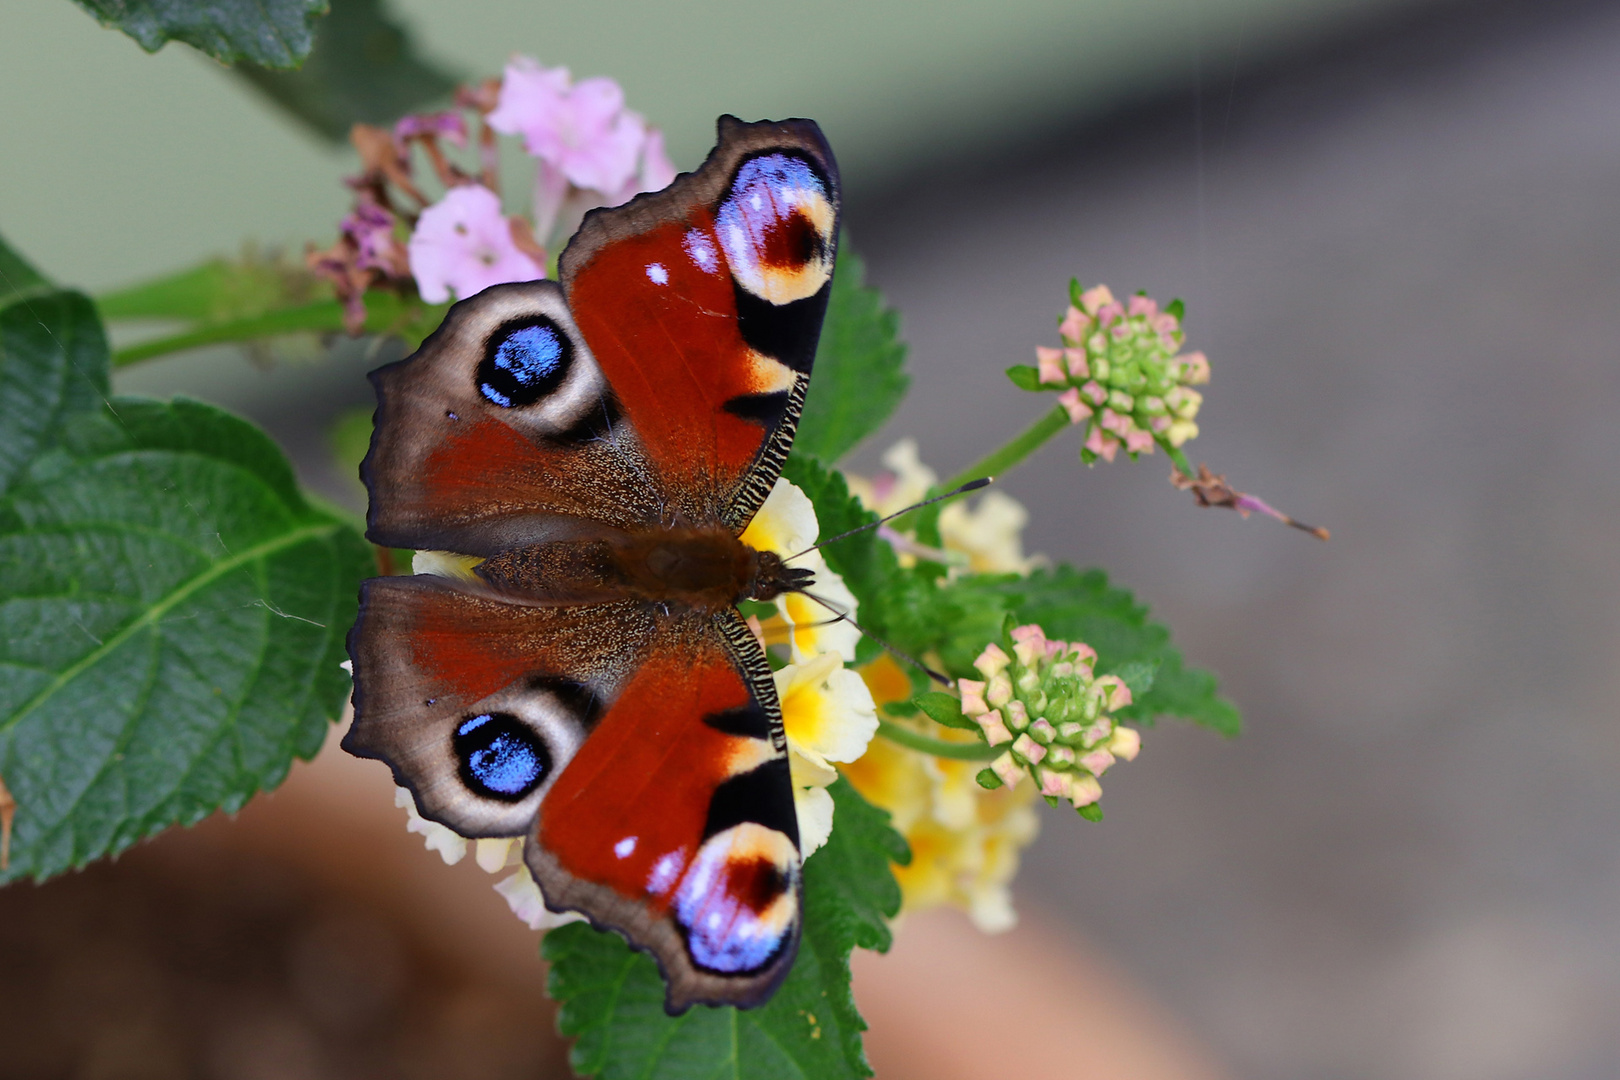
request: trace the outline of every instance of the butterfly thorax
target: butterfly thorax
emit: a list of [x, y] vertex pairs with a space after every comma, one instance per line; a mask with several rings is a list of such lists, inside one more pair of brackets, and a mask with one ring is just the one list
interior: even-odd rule
[[801, 591], [813, 583], [811, 571], [789, 567], [778, 553], [750, 548], [721, 525], [626, 531], [584, 540], [553, 541], [516, 548], [486, 560], [477, 567], [478, 576], [498, 590], [514, 596], [561, 603], [595, 603], [634, 599], [712, 613], [732, 606], [743, 600], [770, 600], [786, 592]]

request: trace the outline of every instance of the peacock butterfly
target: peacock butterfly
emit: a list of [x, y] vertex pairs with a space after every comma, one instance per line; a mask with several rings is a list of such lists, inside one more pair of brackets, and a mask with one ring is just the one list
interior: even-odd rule
[[735, 605], [808, 587], [810, 575], [737, 539], [777, 480], [799, 420], [829, 292], [839, 227], [839, 180], [833, 156], [813, 121], [745, 123], [726, 116], [706, 163], [662, 190], [589, 215], [560, 258], [559, 280], [497, 285], [456, 304], [413, 356], [372, 372], [378, 403], [371, 447], [360, 469], [370, 495], [367, 537], [380, 546], [454, 552], [481, 560], [466, 580], [428, 574], [367, 580], [349, 646], [355, 679], [353, 724], [342, 743], [349, 753], [385, 761], [425, 815], [468, 837], [524, 836], [524, 859], [553, 911], [577, 911], [654, 955], [667, 981], [666, 1009], [674, 1015], [695, 1003], [758, 1006], [785, 978], [799, 946], [802, 895], [800, 846], [781, 711], [766, 657]]

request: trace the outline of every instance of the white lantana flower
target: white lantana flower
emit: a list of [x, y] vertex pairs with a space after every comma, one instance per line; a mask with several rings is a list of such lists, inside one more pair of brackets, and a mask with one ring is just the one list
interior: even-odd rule
[[914, 439], [906, 438], [897, 442], [886, 451], [881, 460], [888, 472], [871, 479], [849, 475], [845, 476], [849, 489], [866, 507], [882, 517], [901, 511], [925, 498], [929, 489], [938, 483], [938, 474], [920, 461], [918, 445]]
[[581, 919], [577, 913], [558, 914], [547, 909], [540, 890], [522, 859], [523, 838], [481, 838], [469, 841], [446, 826], [422, 817], [409, 790], [397, 786], [395, 803], [408, 812], [407, 831], [424, 835], [428, 849], [437, 851], [447, 864], [454, 865], [463, 860], [471, 846], [478, 866], [487, 873], [496, 874], [512, 866], [517, 870], [494, 886], [516, 916], [532, 929], [543, 930]]
[[966, 570], [976, 573], [1012, 573], [1025, 574], [1043, 561], [1039, 556], [1025, 558], [1020, 535], [1029, 518], [1028, 512], [1019, 502], [1002, 492], [992, 490], [978, 498], [971, 508], [964, 500], [952, 501], [940, 512], [939, 527], [943, 546], [947, 551], [963, 553], [968, 559]]
[[824, 653], [835, 653], [852, 664], [861, 634], [852, 621], [856, 618], [857, 601], [839, 575], [832, 571], [819, 551], [807, 551], [817, 542], [819, 526], [811, 500], [796, 486], [780, 477], [740, 539], [755, 550], [770, 550], [786, 558], [806, 552], [792, 561], [792, 566], [813, 571], [812, 591], [836, 611], [798, 593], [785, 593], [774, 600], [783, 619], [789, 624], [790, 660], [799, 664]]
[[790, 664], [774, 674], [786, 732], [802, 854], [806, 857], [823, 845], [832, 833], [834, 803], [826, 790], [838, 777], [832, 762], [849, 763], [861, 757], [878, 729], [878, 717], [870, 691], [858, 674], [843, 667], [843, 657], [828, 651], [803, 664]]
[[[1041, 556], [1025, 557], [1020, 536], [1029, 516], [1018, 501], [1000, 491], [989, 491], [971, 505], [960, 499], [944, 505], [938, 522], [943, 552], [917, 546], [911, 538], [887, 534], [904, 567], [914, 564], [916, 556], [947, 559], [953, 566], [953, 573], [1026, 573], [1045, 561]], [[888, 471], [871, 480], [848, 476], [849, 487], [867, 509], [883, 516], [897, 513], [924, 499], [939, 480], [937, 473], [920, 461], [916, 440], [904, 439], [892, 445], [881, 458]]]

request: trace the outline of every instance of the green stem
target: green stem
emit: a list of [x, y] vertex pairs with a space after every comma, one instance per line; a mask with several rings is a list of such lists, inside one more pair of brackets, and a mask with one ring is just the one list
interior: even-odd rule
[[228, 321], [130, 345], [115, 352], [111, 361], [114, 367], [122, 367], [160, 356], [208, 345], [242, 341], [299, 332], [331, 332], [343, 330], [343, 307], [339, 301], [320, 301], [258, 316]]
[[1196, 474], [1182, 451], [1178, 448], [1174, 447], [1163, 441], [1159, 441], [1160, 446], [1170, 458], [1175, 466], [1185, 475], [1191, 477], [1196, 476]]
[[972, 480], [989, 476], [998, 478], [1023, 460], [1057, 433], [1070, 425], [1070, 419], [1066, 410], [1060, 404], [1041, 417], [1007, 443], [943, 483], [943, 490], [951, 490]]
[[999, 756], [1002, 750], [979, 742], [971, 743], [948, 742], [917, 733], [905, 727], [880, 719], [878, 723], [878, 734], [900, 745], [942, 758], [972, 761], [989, 761]]
[[[285, 308], [260, 315], [196, 327], [181, 333], [130, 345], [114, 353], [112, 363], [115, 368], [202, 346], [246, 341], [296, 333], [336, 333], [345, 331], [343, 304], [334, 299]], [[366, 318], [363, 331], [372, 334], [400, 334], [414, 346], [432, 330], [444, 316], [449, 305], [425, 305], [384, 290], [366, 293]]]

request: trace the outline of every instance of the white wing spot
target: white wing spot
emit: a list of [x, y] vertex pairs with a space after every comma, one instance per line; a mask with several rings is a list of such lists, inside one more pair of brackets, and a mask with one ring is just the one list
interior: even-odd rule
[[666, 285], [669, 280], [669, 274], [665, 267], [660, 263], [656, 263], [647, 264], [646, 269], [647, 277], [656, 284], [661, 285]]
[[621, 859], [625, 858], [632, 854], [637, 844], [637, 837], [632, 836], [622, 839], [614, 845], [613, 849], [616, 856]]
[[683, 852], [678, 851], [667, 854], [658, 860], [649, 876], [648, 891], [654, 894], [664, 893], [674, 886], [683, 866]]

